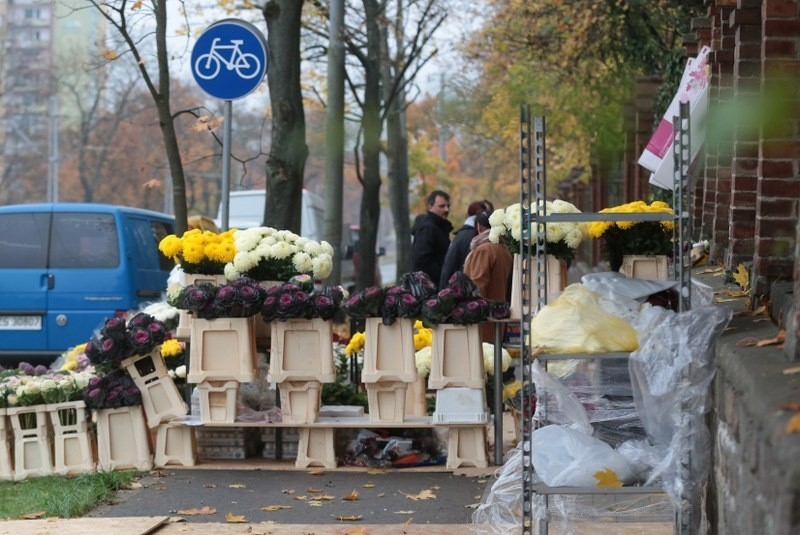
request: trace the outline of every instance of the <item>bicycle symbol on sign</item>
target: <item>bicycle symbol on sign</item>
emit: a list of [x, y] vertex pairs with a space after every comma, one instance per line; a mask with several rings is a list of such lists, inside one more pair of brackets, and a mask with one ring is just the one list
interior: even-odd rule
[[[195, 72], [198, 77], [207, 80], [214, 79], [219, 73], [223, 63], [228, 71], [235, 70], [239, 77], [243, 79], [250, 79], [258, 75], [261, 68], [260, 61], [256, 55], [251, 53], [243, 53], [240, 48], [244, 41], [240, 39], [232, 39], [229, 45], [220, 44], [220, 38], [214, 38], [210, 50], [206, 53], [199, 56], [195, 63]], [[229, 58], [224, 57], [220, 51], [230, 51]]]

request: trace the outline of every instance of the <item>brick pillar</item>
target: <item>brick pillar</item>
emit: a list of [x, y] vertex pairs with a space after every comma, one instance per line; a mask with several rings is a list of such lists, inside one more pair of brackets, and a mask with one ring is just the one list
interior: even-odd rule
[[[699, 169], [696, 176], [695, 188], [692, 192], [692, 204], [691, 211], [693, 238], [695, 242], [705, 238], [703, 231], [703, 215], [706, 186], [707, 171], [705, 167], [708, 163], [707, 150], [714, 143], [706, 139], [702, 150], [698, 155], [697, 165]], [[693, 37], [694, 48], [698, 50], [704, 46], [713, 46], [712, 39], [712, 21], [710, 16], [693, 18], [691, 25]], [[713, 100], [714, 88], [713, 83], [709, 89], [709, 101]]]
[[757, 191], [754, 268], [751, 283], [756, 296], [768, 293], [770, 281], [780, 278], [787, 279], [794, 276], [798, 210], [800, 195], [800, 112], [797, 105], [797, 96], [800, 86], [800, 9], [797, 0], [764, 0], [762, 6], [763, 30], [761, 91], [765, 101], [775, 113], [766, 113], [761, 133], [759, 172]]
[[794, 264], [794, 279], [793, 294], [795, 298], [794, 304], [789, 313], [786, 328], [786, 338], [784, 350], [789, 360], [796, 362], [800, 361], [800, 304], [798, 304], [797, 296], [800, 296], [800, 217], [797, 224], [795, 241]]
[[[728, 245], [731, 189], [732, 139], [726, 133], [720, 132], [717, 138], [714, 197], [711, 204], [713, 211], [713, 219], [711, 225], [711, 245], [710, 258], [712, 262], [723, 263]], [[719, 30], [719, 42], [711, 60], [714, 67], [712, 76], [717, 82], [716, 105], [721, 106], [729, 105], [733, 97], [733, 71], [735, 40], [735, 31], [729, 26], [730, 16], [736, 5], [735, 0], [718, 0], [714, 14], [714, 26]]]
[[749, 263], [752, 259], [754, 248], [755, 210], [759, 144], [758, 119], [735, 111], [750, 109], [760, 90], [761, 62], [761, 0], [739, 0], [737, 9], [732, 12], [728, 24], [735, 34], [733, 82], [736, 107], [731, 110], [738, 117], [733, 129], [733, 143], [729, 229], [729, 240], [724, 264], [733, 271], [741, 263]]
[[[711, 240], [713, 236], [713, 229], [715, 210], [718, 164], [717, 166], [718, 141], [716, 137], [707, 137], [703, 152], [704, 164], [702, 170], [702, 182], [703, 192], [700, 200], [702, 207], [702, 213], [701, 220], [697, 226], [700, 238]], [[721, 45], [721, 23], [720, 8], [712, 4], [707, 11], [707, 16], [709, 27], [707, 44], [715, 51], [719, 50]], [[716, 63], [716, 53], [712, 51], [712, 56], [710, 60], [711, 74], [709, 93], [709, 108], [716, 106], [719, 100], [720, 67]]]
[[653, 110], [655, 97], [663, 81], [660, 76], [641, 76], [636, 79], [635, 90], [635, 100], [633, 114], [634, 128], [633, 149], [634, 156], [632, 159], [633, 169], [626, 187], [625, 201], [630, 202], [636, 200], [646, 200], [649, 193], [649, 182], [650, 172], [636, 163], [639, 157], [644, 151], [655, 129], [656, 121]]

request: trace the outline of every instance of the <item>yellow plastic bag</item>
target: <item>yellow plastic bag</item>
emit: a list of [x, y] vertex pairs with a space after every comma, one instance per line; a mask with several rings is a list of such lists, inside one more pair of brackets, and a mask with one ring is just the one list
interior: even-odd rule
[[587, 289], [583, 284], [572, 284], [554, 301], [541, 309], [533, 319], [531, 325], [531, 346], [543, 348], [547, 353], [597, 353], [621, 351], [635, 351], [638, 347], [637, 333], [629, 323], [618, 317], [605, 312], [600, 305], [600, 295]]

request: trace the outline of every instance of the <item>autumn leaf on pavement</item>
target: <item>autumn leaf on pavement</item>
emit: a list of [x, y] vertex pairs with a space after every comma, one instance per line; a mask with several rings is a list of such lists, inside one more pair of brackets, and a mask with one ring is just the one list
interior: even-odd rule
[[774, 345], [781, 344], [785, 342], [785, 330], [781, 329], [774, 338], [760, 339], [756, 345], [758, 347], [762, 347], [770, 345]]
[[432, 499], [436, 499], [436, 494], [430, 489], [426, 489], [415, 495], [402, 493], [409, 499], [415, 501]]
[[342, 521], [358, 521], [362, 519], [364, 515], [353, 515], [349, 516], [333, 515], [337, 520]]
[[387, 472], [383, 469], [370, 468], [372, 469], [368, 469], [366, 473], [372, 475], [379, 475], [384, 474]]
[[622, 487], [623, 483], [619, 480], [617, 475], [611, 468], [607, 468], [602, 471], [595, 472], [594, 477], [598, 480], [597, 487]]
[[308, 487], [307, 492], [314, 494], [315, 493], [320, 493], [324, 491], [322, 489], [314, 488], [309, 488]]
[[231, 523], [247, 523], [247, 519], [246, 519], [245, 515], [235, 515], [230, 512], [226, 514], [225, 518], [226, 522]]
[[362, 488], [374, 488], [375, 486], [375, 484], [371, 483], [366, 483], [362, 485], [361, 484]]
[[247, 488], [245, 484], [232, 484], [228, 486], [230, 487], [228, 488], [235, 489], [243, 489]]
[[201, 515], [209, 515], [217, 513], [216, 509], [206, 506], [205, 506], [201, 508], [195, 508], [177, 511], [177, 514], [182, 515], [188, 516]]
[[792, 375], [800, 373], [800, 366], [796, 366], [794, 367], [787, 368], [782, 371], [783, 376], [784, 375]]
[[45, 515], [46, 511], [38, 511], [40, 512], [29, 513], [21, 515], [20, 519], [36, 519], [40, 518]]
[[292, 507], [291, 506], [283, 505], [271, 505], [260, 508], [260, 510], [270, 512], [287, 509], [291, 509]]
[[793, 415], [789, 420], [786, 425], [785, 430], [786, 434], [800, 433], [800, 413]]
[[402, 510], [400, 511], [395, 511], [392, 513], [397, 514], [407, 515], [414, 514], [415, 511], [411, 510]]
[[749, 336], [741, 339], [736, 342], [736, 347], [755, 347], [759, 343], [759, 339], [755, 337]]
[[354, 489], [351, 493], [343, 497], [342, 499], [346, 501], [354, 501], [358, 500], [360, 495], [358, 491]]
[[748, 290], [750, 286], [749, 281], [749, 273], [747, 269], [744, 265], [740, 263], [737, 267], [737, 269], [732, 275], [733, 279], [744, 291]]
[[307, 473], [310, 475], [318, 476], [321, 475], [322, 475], [326, 472], [322, 469], [314, 469], [316, 470], [311, 470]]

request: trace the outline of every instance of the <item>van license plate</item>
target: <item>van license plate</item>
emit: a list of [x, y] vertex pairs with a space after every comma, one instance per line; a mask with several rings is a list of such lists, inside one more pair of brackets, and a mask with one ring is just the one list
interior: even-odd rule
[[41, 316], [0, 316], [0, 330], [41, 330], [42, 326], [42, 320]]

